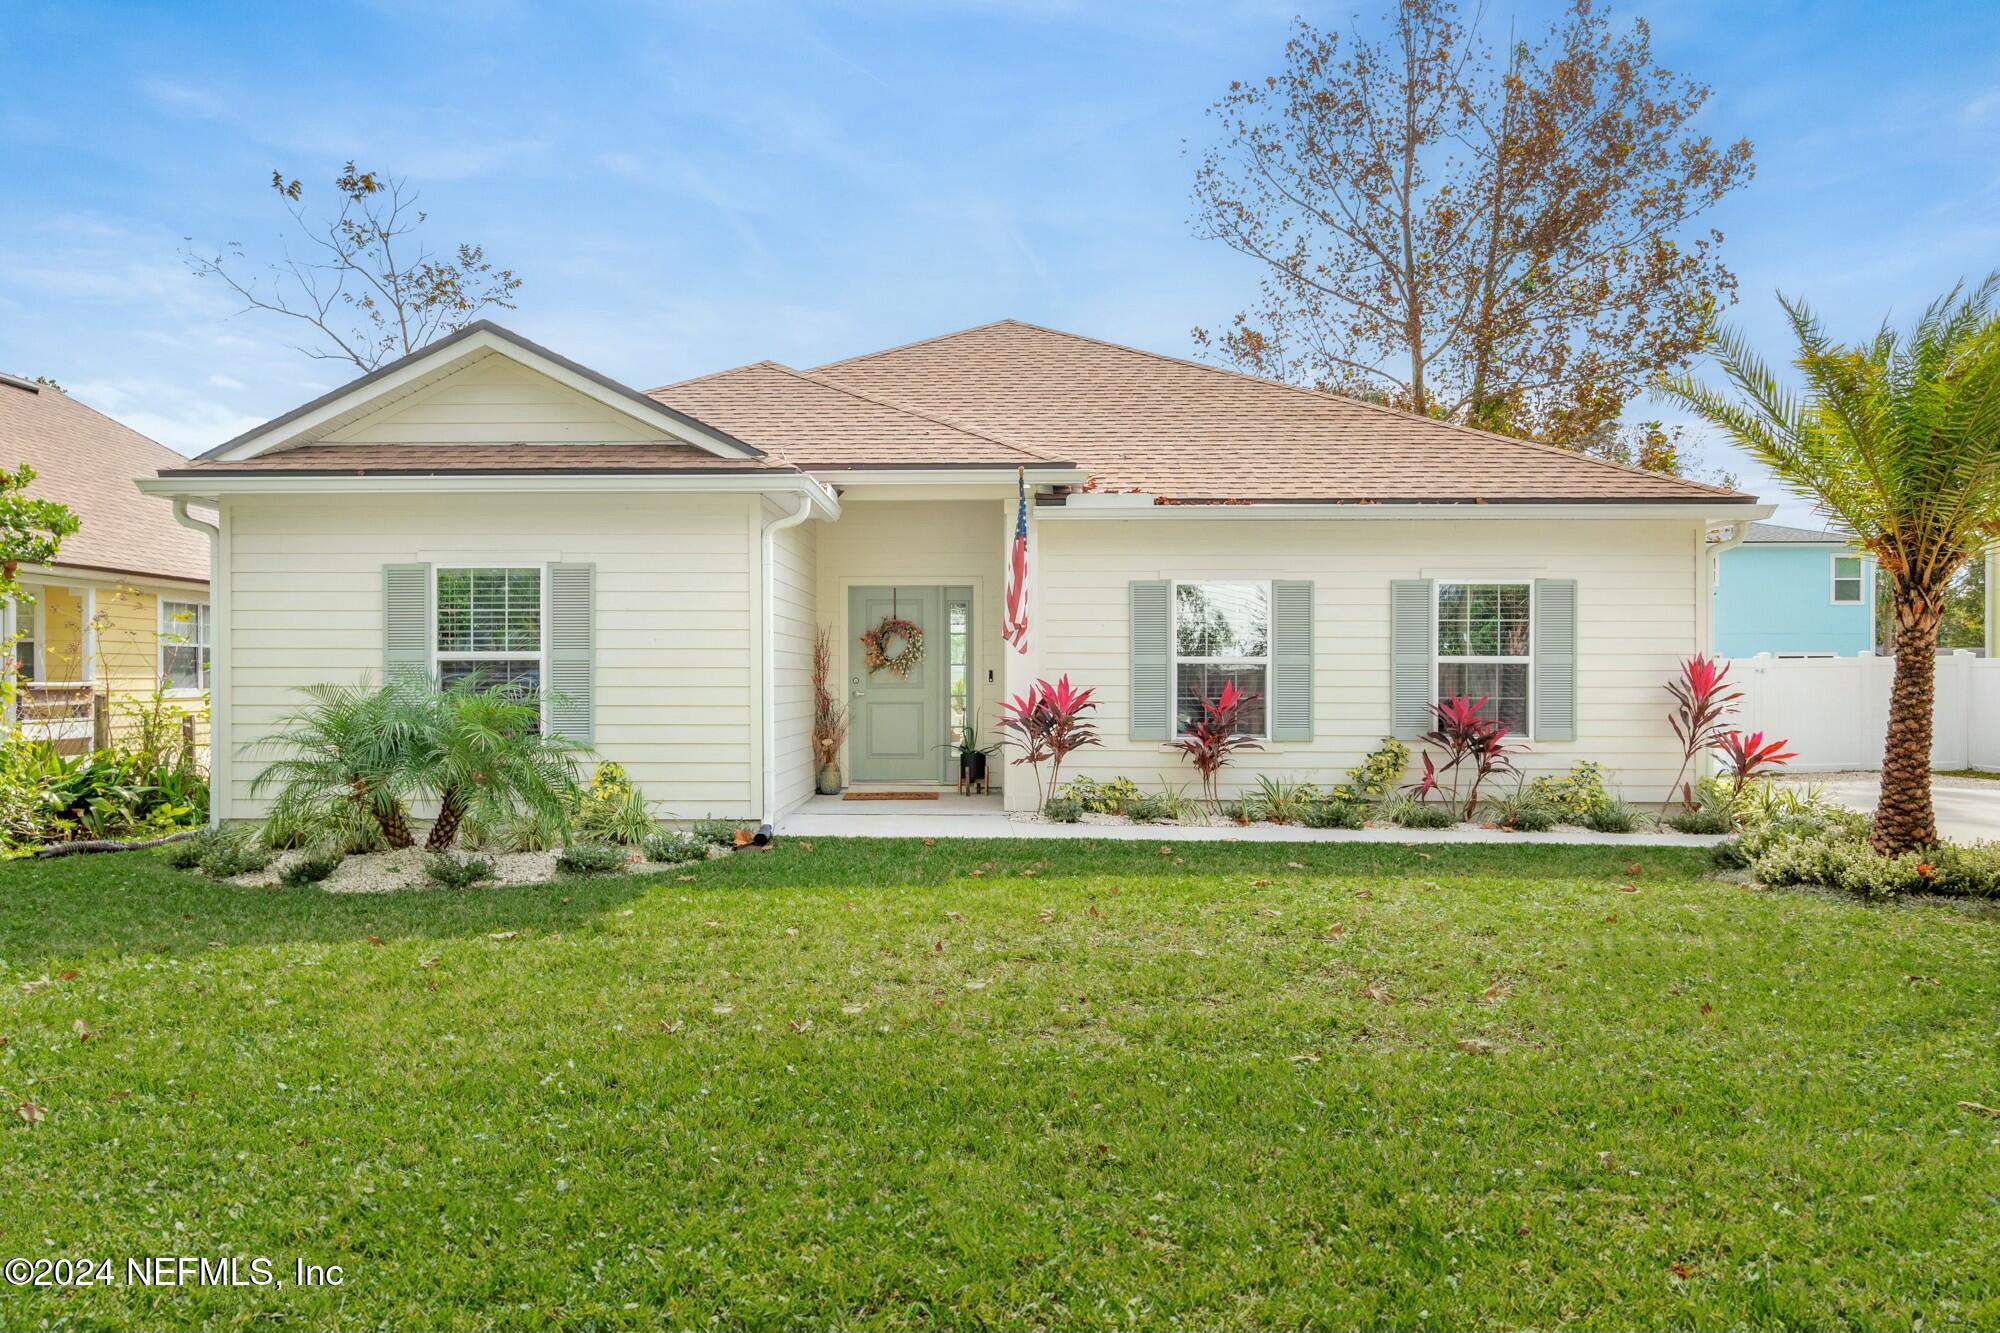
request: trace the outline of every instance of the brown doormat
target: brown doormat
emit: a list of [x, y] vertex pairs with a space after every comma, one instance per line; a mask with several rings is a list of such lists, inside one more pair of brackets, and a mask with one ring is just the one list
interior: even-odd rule
[[918, 800], [938, 800], [938, 793], [934, 791], [849, 791], [842, 796], [844, 801]]

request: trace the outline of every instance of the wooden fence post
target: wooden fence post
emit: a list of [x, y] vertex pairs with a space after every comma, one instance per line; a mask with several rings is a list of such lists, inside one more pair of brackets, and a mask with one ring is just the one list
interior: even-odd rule
[[108, 692], [100, 693], [93, 691], [91, 709], [92, 736], [91, 747], [93, 751], [109, 749], [110, 741], [110, 701]]

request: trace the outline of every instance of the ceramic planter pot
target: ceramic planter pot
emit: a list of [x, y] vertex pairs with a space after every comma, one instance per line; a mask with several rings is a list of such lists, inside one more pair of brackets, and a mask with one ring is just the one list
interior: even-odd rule
[[963, 792], [984, 790], [987, 778], [987, 754], [983, 752], [967, 752], [961, 751], [959, 755], [959, 788]]
[[819, 767], [816, 782], [816, 791], [822, 795], [836, 795], [840, 793], [842, 784], [840, 769], [837, 764], [829, 763]]

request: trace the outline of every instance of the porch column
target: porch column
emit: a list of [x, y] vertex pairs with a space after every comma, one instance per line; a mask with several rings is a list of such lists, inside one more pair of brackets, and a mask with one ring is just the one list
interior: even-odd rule
[[[1001, 642], [1003, 701], [1024, 695], [1043, 673], [1041, 646], [1046, 629], [1040, 610], [1040, 593], [1045, 570], [1045, 561], [1031, 489], [1028, 516], [1029, 577], [1028, 582], [1028, 652], [1019, 652], [1013, 644]], [[1036, 808], [1036, 782], [1028, 767], [1011, 764], [1019, 751], [1004, 750], [993, 758], [1000, 764], [1004, 809], [1029, 813]], [[1018, 506], [1016, 496], [1010, 495], [1001, 505], [1003, 570], [1010, 565]], [[1000, 614], [993, 630], [996, 634], [1005, 624], [1005, 581], [1004, 574], [996, 603]]]

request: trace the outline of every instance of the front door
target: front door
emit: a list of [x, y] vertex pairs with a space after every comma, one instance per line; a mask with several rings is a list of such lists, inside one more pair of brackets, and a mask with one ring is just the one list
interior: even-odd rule
[[[850, 590], [849, 617], [850, 722], [849, 779], [855, 783], [942, 782], [946, 769], [946, 682], [952, 639], [946, 622], [943, 589], [934, 586], [908, 587], [855, 587]], [[903, 675], [884, 665], [869, 669], [861, 636], [891, 617], [909, 622], [923, 633], [924, 647], [922, 658]], [[882, 647], [893, 658], [909, 646], [901, 639], [890, 638]]]

